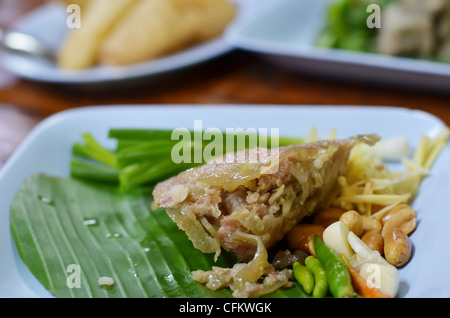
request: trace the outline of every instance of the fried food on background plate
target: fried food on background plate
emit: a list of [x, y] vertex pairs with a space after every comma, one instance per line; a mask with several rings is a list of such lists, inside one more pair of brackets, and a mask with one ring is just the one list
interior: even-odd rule
[[235, 17], [235, 6], [226, 0], [90, 0], [88, 7], [81, 2], [82, 8], [82, 27], [70, 31], [60, 49], [58, 63], [61, 68], [78, 70], [90, 68], [99, 64], [108, 65], [127, 65], [142, 62], [163, 56], [202, 42], [209, 40], [221, 34], [227, 26]]
[[58, 64], [61, 68], [68, 69], [85, 69], [93, 66], [98, 63], [98, 55], [101, 45], [112, 29], [131, 7], [140, 0], [91, 0], [88, 7], [82, 10], [83, 17], [81, 28], [71, 30], [63, 43], [58, 56]]
[[100, 56], [100, 60], [103, 64], [114, 65], [123, 65], [136, 63], [156, 58], [211, 39], [221, 34], [234, 17], [234, 6], [226, 0], [143, 0], [135, 6], [130, 11], [119, 23], [102, 45]]

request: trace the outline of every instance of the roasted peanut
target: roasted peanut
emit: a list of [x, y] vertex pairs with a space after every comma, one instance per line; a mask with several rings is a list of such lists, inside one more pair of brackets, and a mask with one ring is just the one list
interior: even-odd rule
[[358, 212], [352, 210], [344, 213], [340, 216], [339, 220], [347, 227], [349, 231], [352, 231], [356, 236], [361, 237], [363, 233], [363, 224], [361, 216]]
[[291, 229], [286, 235], [287, 246], [291, 249], [299, 249], [310, 254], [310, 250], [308, 244], [312, 239], [313, 241], [315, 234], [322, 238], [323, 233], [325, 229], [322, 225], [316, 224], [298, 224]]
[[378, 251], [382, 256], [384, 252], [384, 240], [379, 231], [369, 231], [365, 232], [361, 239], [367, 246], [373, 250]]
[[405, 208], [399, 210], [394, 213], [389, 213], [384, 219], [385, 219], [381, 233], [384, 238], [388, 232], [393, 228], [396, 227], [400, 229], [407, 235], [413, 232], [416, 226], [416, 212], [409, 207]]
[[400, 229], [395, 227], [389, 230], [384, 238], [384, 254], [387, 261], [391, 264], [397, 267], [400, 267], [408, 263], [411, 257], [412, 253], [412, 244], [407, 234]]
[[372, 218], [368, 216], [361, 216], [362, 219], [363, 229], [364, 232], [374, 231], [380, 233], [381, 233], [382, 227], [382, 226], [381, 222], [374, 218]]
[[314, 216], [313, 223], [322, 225], [325, 228], [329, 226], [331, 224], [339, 220], [340, 216], [347, 211], [339, 207], [333, 206], [330, 207], [326, 208], [318, 211]]

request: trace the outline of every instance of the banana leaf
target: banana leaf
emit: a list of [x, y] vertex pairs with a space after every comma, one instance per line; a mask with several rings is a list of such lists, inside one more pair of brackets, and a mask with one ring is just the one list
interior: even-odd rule
[[[192, 279], [191, 274], [193, 270], [210, 270], [212, 266], [231, 267], [237, 260], [233, 255], [224, 251], [215, 263], [213, 254], [204, 254], [194, 248], [184, 232], [180, 231], [175, 224], [162, 209], [151, 211], [152, 199], [150, 189], [137, 189], [124, 193], [114, 186], [36, 174], [26, 179], [12, 203], [10, 212], [11, 232], [20, 257], [31, 272], [50, 293], [61, 298], [227, 298], [232, 296], [229, 289], [212, 291]], [[307, 295], [297, 283], [294, 288], [279, 290], [268, 297], [306, 297]], [[98, 284], [101, 277], [113, 278], [113, 286]]]

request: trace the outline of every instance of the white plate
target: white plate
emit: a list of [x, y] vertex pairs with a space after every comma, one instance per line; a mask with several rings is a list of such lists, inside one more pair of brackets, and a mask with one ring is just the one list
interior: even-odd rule
[[[127, 66], [115, 67], [97, 66], [87, 70], [77, 71], [62, 70], [53, 63], [43, 59], [24, 56], [4, 51], [1, 58], [2, 67], [17, 76], [35, 81], [68, 84], [88, 84], [127, 80], [145, 77], [156, 77], [160, 75], [194, 65], [220, 56], [229, 52], [233, 49], [222, 36], [215, 39], [167, 56], [146, 62]], [[66, 24], [67, 14], [65, 5], [55, 2], [49, 2], [31, 12], [18, 21], [11, 29], [24, 32], [40, 39], [56, 52], [68, 31]], [[236, 18], [232, 25], [244, 17], [247, 0], [234, 0], [238, 13]]]
[[[80, 140], [81, 134], [89, 130], [102, 144], [111, 145], [107, 137], [109, 128], [158, 128], [173, 129], [179, 127], [194, 129], [194, 120], [202, 120], [202, 129], [216, 127], [220, 129], [231, 128], [280, 128], [280, 135], [293, 136], [305, 136], [313, 126], [318, 128], [319, 135], [328, 135], [331, 129], [336, 129], [341, 139], [355, 134], [377, 133], [383, 137], [392, 137], [405, 133], [414, 147], [423, 133], [433, 138], [445, 126], [441, 120], [427, 113], [401, 108], [373, 107], [309, 106], [262, 106], [254, 105], [216, 106], [212, 107], [183, 105], [179, 106], [163, 105], [160, 106], [110, 106], [73, 109], [52, 116], [40, 123], [32, 132], [0, 172], [0, 297], [47, 297], [51, 296], [30, 273], [18, 256], [11, 235], [9, 225], [9, 206], [23, 180], [32, 174], [40, 172], [56, 176], [68, 177], [69, 171], [69, 162], [73, 143]], [[419, 194], [412, 205], [418, 212], [418, 227], [411, 237], [414, 244], [414, 255], [409, 264], [400, 270], [400, 297], [450, 297], [450, 255], [449, 251], [450, 233], [448, 229], [450, 222], [450, 202], [447, 197], [450, 192], [450, 145], [447, 145], [432, 168], [431, 175], [423, 181]]]
[[327, 7], [332, 0], [311, 1], [307, 0], [260, 0], [259, 9], [254, 12], [243, 21], [229, 29], [226, 35], [226, 40], [232, 45], [238, 48], [258, 53], [269, 61], [281, 66], [304, 74], [324, 76], [336, 79], [347, 79], [374, 84], [387, 84], [408, 87], [412, 86], [429, 90], [443, 90], [447, 92], [450, 85], [450, 64], [416, 59], [389, 56], [378, 54], [316, 47], [315, 43], [326, 22]]

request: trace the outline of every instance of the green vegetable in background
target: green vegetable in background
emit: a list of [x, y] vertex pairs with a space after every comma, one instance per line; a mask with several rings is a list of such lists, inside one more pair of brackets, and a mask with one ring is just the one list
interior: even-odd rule
[[345, 263], [334, 250], [324, 244], [317, 234], [314, 239], [314, 249], [318, 259], [324, 266], [326, 273], [326, 278], [332, 295], [337, 298], [349, 298], [354, 296], [354, 289], [352, 285], [351, 277]]
[[313, 290], [313, 294], [312, 294], [314, 298], [322, 298], [326, 296], [328, 292], [328, 285], [326, 271], [323, 265], [318, 259], [313, 256], [308, 256], [305, 260], [305, 264], [307, 269], [313, 274], [315, 284]]
[[313, 275], [307, 267], [303, 265], [296, 261], [293, 265], [293, 274], [296, 279], [308, 294], [311, 294], [313, 291], [315, 282], [314, 281], [314, 277]]
[[335, 0], [329, 5], [326, 18], [324, 30], [320, 35], [317, 42], [319, 46], [359, 51], [374, 51], [374, 40], [377, 33], [377, 29], [372, 29], [367, 26], [367, 18], [371, 15], [367, 11], [368, 4], [376, 4], [380, 6], [381, 10], [394, 0], [374, 0], [369, 2], [361, 0]]

